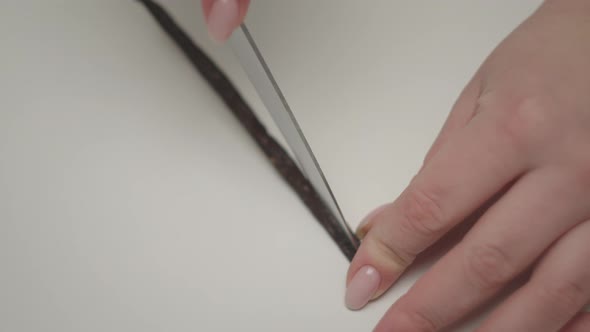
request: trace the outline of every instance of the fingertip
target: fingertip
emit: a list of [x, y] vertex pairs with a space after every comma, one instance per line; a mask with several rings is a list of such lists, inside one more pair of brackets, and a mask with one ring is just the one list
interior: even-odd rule
[[[351, 264], [347, 273], [346, 292], [346, 298], [353, 298], [357, 300], [351, 301], [347, 300], [349, 309], [357, 310], [363, 307], [368, 303], [382, 296], [398, 279], [405, 269], [406, 265], [401, 260], [386, 252], [382, 245], [378, 243], [374, 235], [375, 229], [373, 228], [369, 232], [359, 248]], [[360, 277], [367, 273], [367, 269], [370, 269], [372, 277]], [[378, 282], [373, 280], [378, 279]]]
[[373, 298], [381, 283], [381, 277], [379, 271], [371, 265], [367, 265], [360, 268], [355, 274], [348, 285], [345, 296], [345, 304], [348, 309], [353, 310], [360, 310]]
[[239, 0], [239, 21], [238, 25], [240, 25], [245, 19], [247, 13], [249, 9], [250, 3], [252, 1], [248, 0]]
[[[203, 3], [204, 10], [207, 14], [206, 21], [210, 37], [214, 41], [222, 43], [227, 40], [235, 29], [240, 23], [240, 6], [237, 0], [216, 0], [209, 4]], [[205, 8], [205, 4], [210, 7]]]
[[203, 14], [206, 21], [207, 21], [213, 4], [214, 0], [202, 0], [201, 3]]

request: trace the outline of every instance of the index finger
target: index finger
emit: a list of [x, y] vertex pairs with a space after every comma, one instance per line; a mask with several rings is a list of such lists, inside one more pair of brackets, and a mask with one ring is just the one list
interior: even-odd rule
[[363, 239], [359, 249], [349, 268], [347, 278], [346, 305], [351, 309], [360, 309], [370, 300], [379, 296], [388, 289], [415, 258], [420, 253], [426, 249], [476, 210], [495, 194], [527, 169], [527, 160], [521, 155], [513, 135], [506, 135], [496, 113], [482, 111], [466, 126], [460, 130], [441, 148], [415, 177], [397, 200], [385, 208], [376, 216], [368, 233]]
[[250, 0], [201, 0], [202, 9], [211, 35], [215, 40], [224, 41], [230, 36], [232, 31], [238, 27], [243, 22], [245, 18], [250, 4]]

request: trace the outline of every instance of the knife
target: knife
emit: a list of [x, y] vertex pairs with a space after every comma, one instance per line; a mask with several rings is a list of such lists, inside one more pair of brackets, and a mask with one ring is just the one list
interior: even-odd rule
[[273, 76], [271, 71], [247, 26], [244, 22], [232, 35], [229, 42], [239, 61], [260, 98], [289, 145], [301, 169], [324, 202], [330, 209], [336, 218], [347, 238], [354, 247], [358, 247], [358, 242], [354, 234], [346, 222], [333, 193], [294, 115], [285, 97]]

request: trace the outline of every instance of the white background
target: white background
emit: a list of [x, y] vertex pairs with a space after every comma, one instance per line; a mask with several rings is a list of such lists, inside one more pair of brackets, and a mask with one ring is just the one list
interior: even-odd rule
[[[352, 313], [343, 307], [344, 279], [348, 263], [315, 220], [273, 170], [233, 117], [141, 6], [133, 1], [37, 1], [4, 1], [0, 6], [0, 189], [0, 331], [368, 331], [427, 265], [409, 274], [381, 300], [369, 305], [364, 311]], [[382, 202], [394, 199], [414, 173], [458, 93], [488, 52], [533, 9], [540, 1], [386, 1], [254, 1], [249, 22], [315, 150], [348, 220], [354, 227], [366, 212]], [[197, 0], [161, 1], [232, 78], [267, 123], [269, 119], [228, 47], [209, 42]]]

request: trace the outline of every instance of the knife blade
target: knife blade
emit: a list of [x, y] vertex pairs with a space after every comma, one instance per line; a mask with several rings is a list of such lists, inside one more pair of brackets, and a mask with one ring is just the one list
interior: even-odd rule
[[301, 169], [324, 202], [330, 209], [338, 221], [349, 241], [357, 248], [358, 244], [355, 235], [347, 224], [335, 197], [313, 152], [287, 101], [247, 26], [244, 22], [231, 36], [230, 41], [233, 50], [257, 93], [290, 147]]

